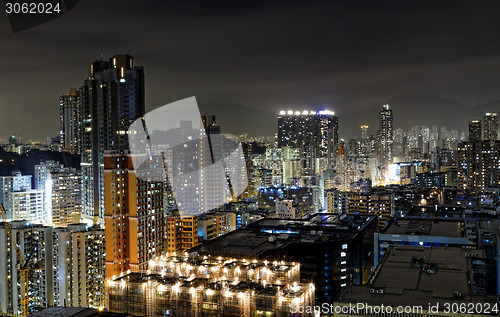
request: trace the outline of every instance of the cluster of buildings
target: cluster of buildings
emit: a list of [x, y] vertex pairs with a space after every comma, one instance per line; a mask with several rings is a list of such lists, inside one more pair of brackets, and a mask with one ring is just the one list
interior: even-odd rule
[[2, 313], [18, 313], [21, 299], [20, 275], [19, 266], [23, 264], [19, 261], [13, 244], [18, 245], [22, 253], [26, 255], [30, 254], [37, 269], [29, 272], [28, 292], [30, 299], [30, 306], [35, 307], [64, 306], [87, 307], [103, 307], [105, 298], [105, 282], [106, 278], [105, 263], [105, 231], [98, 227], [89, 227], [84, 224], [71, 224], [65, 227], [54, 227], [31, 223], [25, 220], [10, 222], [13, 240], [11, 241], [5, 223], [0, 223], [0, 284], [4, 286], [0, 290], [0, 306]]
[[[30, 270], [28, 289], [30, 311], [38, 307], [61, 306], [88, 307], [135, 316], [199, 315], [244, 316], [289, 316], [292, 311], [317, 316], [317, 308], [339, 309], [338, 316], [370, 315], [370, 309], [382, 305], [394, 306], [408, 304], [448, 302], [497, 303], [500, 292], [500, 146], [497, 114], [491, 112], [469, 124], [469, 134], [443, 128], [416, 126], [407, 131], [394, 128], [393, 111], [387, 104], [381, 107], [378, 133], [369, 135], [370, 127], [361, 125], [361, 138], [343, 140], [338, 137], [338, 118], [333, 111], [280, 111], [277, 120], [278, 131], [274, 138], [240, 138], [246, 174], [240, 176], [227, 160], [230, 145], [213, 115], [200, 117], [198, 122], [185, 120], [168, 131], [149, 131], [148, 140], [134, 140], [129, 127], [145, 116], [144, 68], [135, 65], [131, 55], [115, 55], [108, 60], [91, 61], [83, 85], [60, 97], [60, 150], [80, 156], [80, 170], [52, 160], [35, 164], [33, 175], [0, 176], [0, 201], [4, 206], [14, 239], [9, 238], [9, 225], [0, 224], [0, 286], [0, 313], [15, 314], [21, 313], [21, 279], [15, 245], [36, 269]], [[242, 195], [236, 195], [228, 173], [249, 181]], [[342, 309], [358, 301], [368, 306], [354, 313]], [[413, 316], [439, 315], [444, 311], [427, 308]], [[184, 178], [186, 186], [174, 188], [172, 178]], [[134, 151], [128, 142], [140, 143], [143, 151]], [[12, 138], [11, 151], [23, 144]], [[194, 178], [200, 187], [188, 188]], [[229, 166], [216, 167], [222, 160]]]
[[34, 175], [23, 175], [19, 172], [15, 172], [10, 176], [0, 176], [0, 202], [3, 204], [6, 214], [8, 220], [27, 220], [31, 222], [46, 225], [63, 226], [81, 221], [81, 178], [80, 171], [74, 168], [68, 167], [64, 167], [64, 165], [54, 161], [46, 161], [34, 166]]

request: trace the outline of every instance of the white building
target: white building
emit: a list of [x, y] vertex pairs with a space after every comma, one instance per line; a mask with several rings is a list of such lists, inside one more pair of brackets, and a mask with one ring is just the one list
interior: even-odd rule
[[[12, 234], [23, 255], [32, 254], [31, 265], [37, 264], [40, 269], [30, 271], [28, 288], [29, 294], [29, 307], [69, 306], [78, 307], [105, 307], [105, 253], [104, 230], [82, 224], [70, 225], [66, 228], [56, 228], [33, 224], [26, 221], [15, 221], [10, 223], [12, 227]], [[4, 224], [0, 222], [0, 286], [0, 314], [19, 314], [21, 309], [20, 273], [18, 267], [19, 262], [11, 240], [8, 235]]]
[[51, 216], [48, 209], [44, 208], [44, 201], [43, 197], [44, 193], [42, 190], [26, 190], [24, 191], [16, 191], [10, 192], [10, 206], [12, 214], [12, 220], [27, 220], [34, 223], [49, 225], [51, 224]]
[[44, 208], [51, 216], [52, 225], [57, 226], [65, 226], [69, 224], [81, 222], [82, 207], [81, 204], [81, 173], [77, 170], [53, 161], [47, 161], [35, 166], [35, 188], [43, 191], [44, 204]]
[[[51, 262], [53, 253], [52, 228], [39, 225], [32, 225], [25, 221], [15, 221], [11, 223], [13, 236], [23, 255], [28, 255], [33, 251], [31, 263], [39, 263], [41, 270], [30, 271], [28, 289], [30, 301], [30, 307], [38, 306], [41, 307], [47, 307], [53, 304], [53, 297], [54, 293], [52, 277], [53, 278], [52, 270], [48, 269], [52, 267]], [[4, 313], [17, 314], [21, 313], [21, 276], [18, 268], [19, 262], [15, 250], [4, 225], [0, 222], [0, 286], [0, 313]]]
[[292, 200], [282, 200], [276, 199], [275, 202], [277, 218], [286, 219], [294, 219], [298, 218], [297, 212], [297, 208], [294, 204]]
[[106, 276], [105, 265], [105, 234], [104, 230], [96, 227], [89, 227], [83, 224], [71, 224], [64, 228], [58, 228], [54, 229], [54, 244], [58, 245], [57, 252], [55, 252], [53, 257], [54, 265], [57, 269], [58, 274], [54, 274], [54, 304], [62, 306], [83, 307], [90, 307], [97, 308], [104, 307], [105, 295], [105, 280]]
[[7, 219], [12, 220], [13, 218], [12, 211], [11, 192], [16, 192], [23, 191], [31, 189], [31, 175], [23, 175], [19, 172], [15, 172], [10, 176], [0, 176], [0, 201], [4, 206], [7, 217]]

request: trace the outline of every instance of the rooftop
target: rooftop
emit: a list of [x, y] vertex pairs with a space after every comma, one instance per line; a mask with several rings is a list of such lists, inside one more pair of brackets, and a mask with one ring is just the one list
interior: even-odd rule
[[276, 219], [266, 218], [253, 223], [242, 229], [236, 230], [218, 238], [208, 241], [201, 245], [192, 249], [194, 251], [206, 254], [216, 254], [236, 256], [262, 256], [263, 254], [284, 248], [293, 243], [317, 243], [331, 241], [340, 241], [352, 239], [362, 230], [370, 224], [376, 223], [376, 219], [372, 217], [351, 216], [343, 217], [331, 214], [316, 214], [305, 220], [298, 220]]
[[480, 279], [474, 278], [473, 274], [484, 267], [484, 252], [479, 250], [464, 249], [456, 247], [435, 247], [429, 248], [421, 247], [404, 246], [390, 248], [371, 277], [367, 285], [349, 285], [339, 296], [336, 302], [351, 303], [363, 302], [372, 305], [406, 305], [410, 302], [413, 304], [428, 307], [429, 303], [434, 304], [438, 302], [485, 302], [485, 297], [482, 291], [485, 285], [480, 285]]
[[399, 218], [397, 222], [392, 222], [384, 234], [405, 235], [421, 235], [430, 236], [461, 237], [465, 237], [465, 232], [461, 230], [465, 225], [464, 221], [460, 220], [441, 220], [436, 222], [432, 219], [408, 219], [408, 220]]

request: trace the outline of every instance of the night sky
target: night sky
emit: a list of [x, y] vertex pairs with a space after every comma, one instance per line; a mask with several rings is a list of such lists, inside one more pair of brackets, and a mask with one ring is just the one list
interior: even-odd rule
[[389, 102], [394, 113], [396, 127], [408, 128], [414, 124], [429, 125], [435, 124], [465, 130], [468, 122], [486, 111], [500, 111], [500, 1], [352, 1], [154, 1], [82, 0], [75, 8], [63, 16], [43, 25], [18, 33], [12, 33], [5, 13], [0, 13], [0, 138], [5, 139], [11, 134], [23, 135], [25, 139], [44, 140], [48, 136], [57, 136], [59, 129], [58, 96], [81, 85], [87, 74], [87, 64], [92, 60], [128, 52], [135, 58], [135, 64], [144, 66], [146, 75], [147, 111], [185, 97], [196, 96], [202, 113], [218, 115], [223, 132], [256, 135], [270, 135], [276, 131], [276, 117], [279, 110], [315, 110], [326, 108], [339, 113], [340, 137], [359, 137], [359, 124], [369, 123], [371, 133], [376, 133], [376, 113], [382, 104]]

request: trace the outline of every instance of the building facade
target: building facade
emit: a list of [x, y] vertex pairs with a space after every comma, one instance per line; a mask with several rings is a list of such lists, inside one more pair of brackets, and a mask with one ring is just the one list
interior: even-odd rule
[[60, 117], [60, 134], [61, 150], [74, 154], [80, 153], [80, 135], [81, 131], [80, 104], [80, 98], [79, 91], [75, 88], [71, 88], [69, 94], [64, 94], [59, 97]]
[[393, 117], [392, 110], [390, 109], [388, 104], [384, 105], [380, 113], [380, 131], [379, 129], [381, 146], [380, 151], [381, 157], [384, 162], [392, 161], [393, 151], [394, 136]]
[[104, 150], [123, 150], [128, 149], [128, 127], [137, 119], [145, 114], [144, 72], [143, 67], [133, 65], [133, 57], [128, 55], [115, 55], [107, 61], [100, 60], [89, 63], [88, 75], [80, 89], [80, 107], [81, 129], [80, 137], [81, 151], [82, 185], [82, 197], [83, 215], [97, 223], [98, 219], [104, 218]]
[[[149, 156], [141, 154], [129, 154], [127, 150], [122, 153], [108, 152], [104, 155], [104, 179], [106, 204], [105, 213], [106, 247], [106, 265], [108, 277], [131, 269], [134, 270], [145, 269], [148, 260], [162, 254], [164, 246], [166, 222], [164, 206], [165, 172], [161, 163], [161, 156]], [[133, 166], [142, 166], [142, 169], [136, 171]]]
[[[294, 306], [314, 306], [314, 285], [300, 283], [300, 264], [281, 261], [267, 261], [248, 259], [243, 260], [224, 257], [191, 255], [185, 255], [171, 255], [150, 260], [147, 272], [129, 272], [111, 277], [108, 281], [109, 307], [110, 312], [124, 313], [136, 316], [166, 316], [172, 314], [176, 316], [289, 316]], [[312, 316], [312, 314], [305, 314], [302, 316]]]

